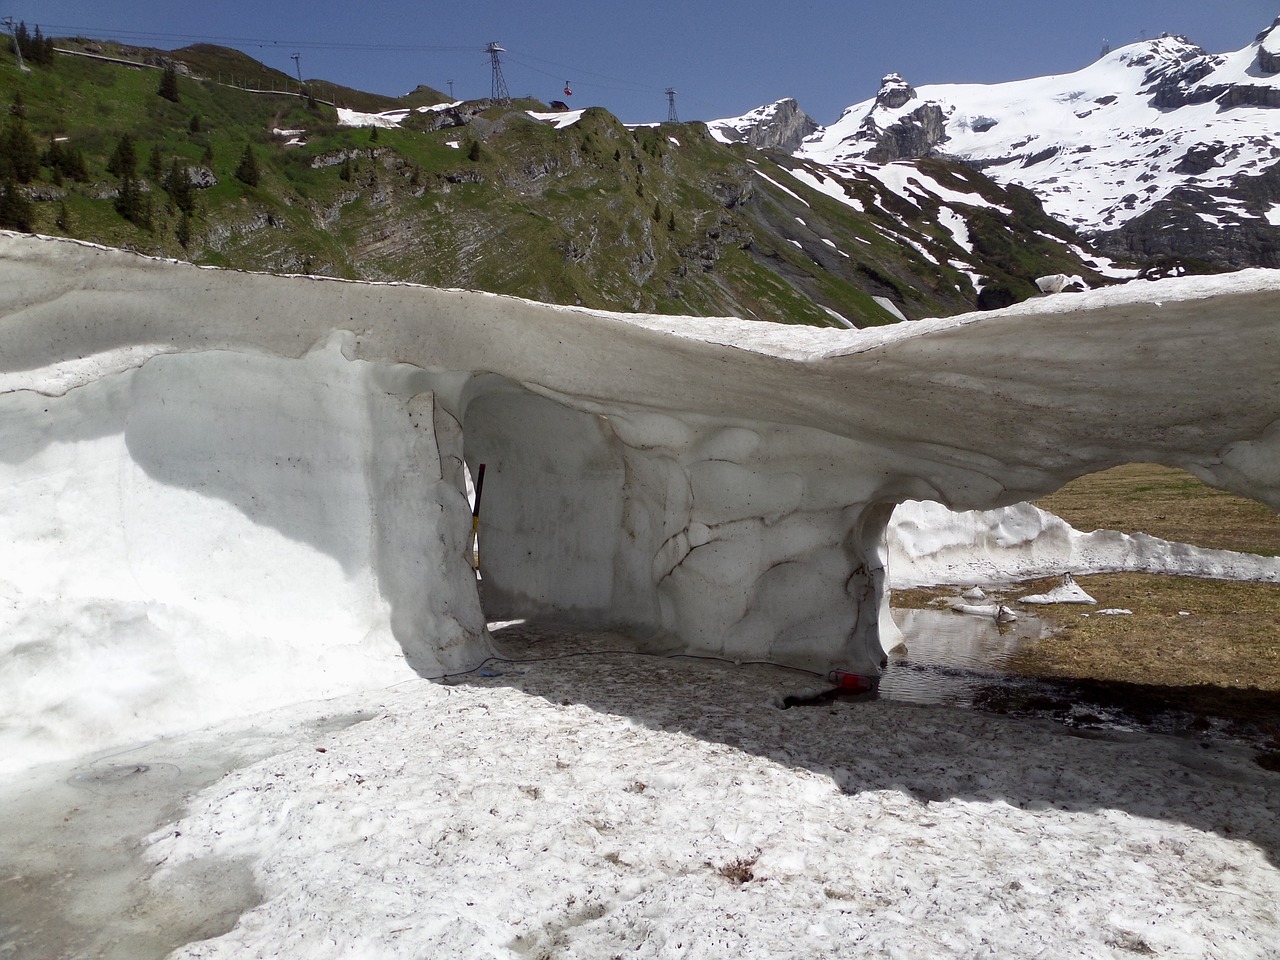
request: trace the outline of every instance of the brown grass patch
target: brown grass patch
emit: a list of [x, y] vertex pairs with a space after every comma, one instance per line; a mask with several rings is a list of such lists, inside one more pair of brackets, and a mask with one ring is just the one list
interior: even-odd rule
[[1275, 556], [1280, 555], [1280, 515], [1262, 504], [1211, 488], [1184, 471], [1154, 464], [1128, 464], [1080, 478], [1035, 504], [1059, 516], [1080, 530], [1109, 529], [1131, 534], [1141, 532], [1167, 540], [1200, 546]]
[[[1098, 601], [1098, 606], [1054, 605], [1038, 608], [1031, 613], [1059, 627], [1055, 635], [1029, 645], [1014, 661], [1016, 671], [1030, 675], [1074, 677], [1166, 686], [1213, 685], [1218, 687], [1280, 691], [1280, 588], [1272, 584], [1242, 583], [1137, 574], [1104, 574], [1078, 577], [1079, 585]], [[1098, 616], [1097, 608], [1130, 608], [1132, 616]], [[1052, 581], [1019, 585], [1035, 593], [1052, 585]]]

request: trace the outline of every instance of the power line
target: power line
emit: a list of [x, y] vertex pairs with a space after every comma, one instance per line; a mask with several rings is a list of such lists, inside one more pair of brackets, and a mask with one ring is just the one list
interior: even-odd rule
[[228, 44], [243, 44], [257, 46], [285, 46], [304, 49], [363, 50], [409, 52], [469, 52], [475, 48], [469, 46], [375, 43], [294, 39], [166, 33], [58, 24], [41, 25], [45, 31], [69, 31], [71, 35], [93, 35], [105, 39], [116, 39], [127, 38], [132, 40], [204, 42]]

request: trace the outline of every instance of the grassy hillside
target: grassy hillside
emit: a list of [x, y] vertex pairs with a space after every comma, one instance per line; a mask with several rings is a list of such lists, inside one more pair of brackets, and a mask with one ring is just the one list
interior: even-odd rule
[[[696, 123], [627, 129], [604, 110], [592, 109], [564, 130], [527, 116], [537, 103], [473, 103], [447, 110], [416, 110], [446, 99], [427, 87], [397, 100], [312, 82], [303, 97], [296, 81], [237, 52], [202, 44], [167, 53], [77, 39], [57, 44], [95, 57], [57, 55], [51, 65], [19, 73], [12, 53], [0, 53], [0, 87], [26, 111], [20, 125], [43, 151], [55, 142], [84, 159], [84, 176], [59, 175], [49, 164], [17, 189], [30, 201], [33, 230], [227, 267], [460, 286], [598, 308], [750, 317], [785, 322], [868, 325], [895, 319], [874, 297], [884, 297], [909, 318], [967, 311], [979, 303], [974, 278], [1030, 296], [1034, 276], [1065, 271], [1099, 281], [1067, 246], [1079, 240], [1039, 212], [1034, 198], [1016, 197], [970, 170], [952, 177], [959, 191], [994, 196], [1008, 214], [993, 212], [988, 198], [966, 212], [978, 249], [961, 249], [930, 206], [906, 204], [871, 179], [845, 185], [853, 206], [792, 177], [796, 161], [717, 143]], [[364, 111], [411, 110], [397, 128], [343, 126], [328, 100]], [[129, 187], [110, 161], [125, 134], [134, 140], [140, 212], [121, 200]], [[197, 182], [190, 217], [175, 190], [165, 191], [175, 163]], [[161, 64], [177, 64], [177, 102], [160, 96]], [[236, 178], [247, 148], [253, 152], [258, 182]], [[948, 166], [933, 161], [931, 178], [953, 176]], [[228, 85], [233, 83], [279, 91], [263, 94]], [[97, 57], [139, 62], [136, 68]]]

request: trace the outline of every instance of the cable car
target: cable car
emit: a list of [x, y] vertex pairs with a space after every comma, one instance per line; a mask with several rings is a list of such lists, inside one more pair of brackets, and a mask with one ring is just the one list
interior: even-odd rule
[[572, 92], [570, 82], [566, 81], [563, 93], [567, 96], [572, 96]]

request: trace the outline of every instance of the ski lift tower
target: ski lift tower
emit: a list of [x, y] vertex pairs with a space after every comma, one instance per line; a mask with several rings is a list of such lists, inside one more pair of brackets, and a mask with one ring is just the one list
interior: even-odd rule
[[496, 101], [505, 104], [510, 103], [510, 97], [501, 68], [500, 54], [507, 51], [496, 42], [492, 42], [485, 48], [485, 52], [489, 54], [492, 69], [491, 98]]
[[16, 35], [16, 24], [13, 16], [5, 16], [2, 22], [7, 27], [13, 39], [13, 44], [16, 55], [18, 69], [23, 72], [29, 72], [23, 61], [22, 52], [18, 43]]
[[665, 91], [668, 101], [669, 106], [668, 117], [668, 122], [674, 123], [678, 123], [679, 121], [675, 103], [675, 98], [678, 92], [673, 88], [667, 88]]

